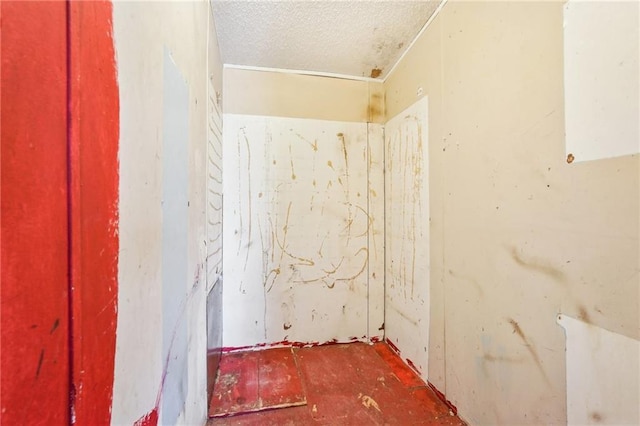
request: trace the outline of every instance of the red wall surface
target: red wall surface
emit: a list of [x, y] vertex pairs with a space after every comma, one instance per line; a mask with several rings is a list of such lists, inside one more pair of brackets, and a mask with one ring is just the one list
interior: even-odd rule
[[0, 418], [2, 424], [67, 424], [73, 420], [80, 425], [109, 424], [113, 386], [117, 308], [118, 220], [118, 176], [119, 100], [112, 32], [112, 6], [110, 2], [20, 2], [0, 1], [0, 16], [2, 21], [1, 120], [2, 148], [1, 157], [2, 201], [1, 244], [2, 273], [1, 300], [1, 371]]
[[67, 424], [69, 420], [69, 369], [68, 248], [67, 133], [67, 64], [66, 9], [64, 2], [16, 2], [0, 1], [0, 11], [2, 23], [1, 73], [1, 233], [1, 360], [1, 423], [6, 425]]

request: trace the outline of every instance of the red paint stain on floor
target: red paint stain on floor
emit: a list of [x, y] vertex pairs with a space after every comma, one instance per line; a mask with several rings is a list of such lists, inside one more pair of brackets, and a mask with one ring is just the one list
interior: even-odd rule
[[208, 425], [300, 425], [304, 424], [349, 425], [464, 425], [425, 383], [384, 343], [370, 345], [362, 343], [352, 343], [313, 347], [294, 348], [293, 353], [299, 367], [307, 402], [305, 406], [257, 412], [210, 420]]
[[270, 409], [304, 405], [306, 401], [301, 379], [292, 348], [276, 348], [267, 350], [227, 353], [222, 356], [210, 406], [209, 415], [213, 417], [233, 415]]
[[391, 369], [401, 383], [408, 387], [426, 386], [423, 380], [419, 377], [416, 374], [408, 365], [404, 363], [395, 351], [385, 343], [377, 343], [373, 345], [376, 351], [383, 359]]

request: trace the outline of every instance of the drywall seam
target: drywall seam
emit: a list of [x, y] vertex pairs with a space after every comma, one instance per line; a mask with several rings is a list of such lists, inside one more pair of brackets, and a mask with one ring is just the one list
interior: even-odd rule
[[395, 70], [398, 65], [412, 48], [417, 41], [427, 29], [431, 23], [438, 15], [447, 2], [449, 0], [442, 0], [442, 1], [424, 25], [405, 50], [382, 80], [382, 83], [385, 83], [389, 77], [393, 74]]
[[[370, 166], [371, 157], [371, 151], [369, 135], [370, 133], [370, 124], [368, 121], [366, 124], [366, 174], [367, 190], [366, 207], [367, 215], [371, 218], [371, 212], [370, 193], [371, 189], [370, 174], [371, 164]], [[371, 341], [370, 325], [371, 321], [370, 308], [371, 299], [370, 301], [370, 266], [371, 262], [370, 255], [368, 255], [367, 266], [366, 264], [367, 278], [366, 284], [367, 286], [366, 294], [367, 304], [366, 316], [367, 316], [366, 332], [367, 340]], [[373, 230], [368, 230], [366, 243], [368, 248], [371, 248], [370, 239], [371, 233]], [[367, 91], [369, 92], [369, 87], [367, 87]], [[368, 92], [368, 100], [370, 98]], [[367, 225], [370, 226], [370, 221]]]
[[223, 64], [224, 68], [245, 70], [254, 71], [271, 72], [287, 74], [293, 74], [342, 79], [369, 82], [374, 82], [381, 83], [385, 80], [366, 77], [362, 77], [343, 74], [315, 71], [311, 71], [290, 69], [274, 68], [253, 66], [249, 66], [229, 64]]

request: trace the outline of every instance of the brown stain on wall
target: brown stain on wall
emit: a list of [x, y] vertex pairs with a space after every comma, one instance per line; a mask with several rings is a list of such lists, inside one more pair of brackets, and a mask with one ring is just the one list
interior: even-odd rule
[[376, 92], [370, 94], [369, 101], [367, 107], [366, 115], [369, 122], [379, 123], [384, 121], [385, 108], [384, 107], [385, 99], [383, 94]]
[[515, 363], [519, 363], [523, 362], [523, 360], [518, 358], [503, 356], [497, 356], [487, 353], [485, 353], [482, 358], [486, 361], [491, 362], [498, 362]]
[[550, 385], [549, 379], [546, 373], [543, 368], [542, 363], [538, 354], [534, 346], [530, 341], [521, 328], [517, 321], [509, 317], [508, 320], [513, 329], [513, 333], [517, 334], [523, 342], [527, 348], [538, 367], [546, 382]]
[[[482, 371], [487, 378], [490, 374], [486, 364], [490, 363], [492, 364], [495, 363], [504, 363], [511, 364], [522, 363], [524, 360], [520, 358], [511, 357], [503, 356], [498, 356], [488, 353], [484, 353], [482, 357], [481, 356], [482, 363], [481, 365]], [[497, 368], [501, 368], [499, 365]]]
[[524, 333], [517, 322], [513, 319], [509, 318], [509, 322], [512, 326], [513, 328], [513, 332], [517, 334], [521, 339], [527, 343], [527, 339]]
[[475, 289], [478, 293], [478, 295], [481, 299], [484, 295], [484, 292], [482, 288], [476, 279], [471, 278], [464, 276], [456, 274], [453, 270], [449, 269], [448, 271], [451, 276], [462, 281], [465, 281], [471, 284]]
[[380, 77], [383, 71], [382, 69], [377, 68], [373, 68], [371, 71], [370, 77], [372, 78], [376, 78]]
[[579, 305], [578, 308], [578, 319], [586, 323], [592, 324], [592, 321], [588, 312], [588, 311], [584, 305]]
[[590, 415], [591, 418], [594, 422], [599, 423], [603, 420], [603, 418], [601, 414], [597, 412], [592, 412]]
[[510, 252], [512, 258], [519, 266], [545, 275], [559, 282], [564, 282], [565, 278], [564, 272], [552, 265], [538, 259], [526, 259], [521, 256], [516, 247], [511, 247]]

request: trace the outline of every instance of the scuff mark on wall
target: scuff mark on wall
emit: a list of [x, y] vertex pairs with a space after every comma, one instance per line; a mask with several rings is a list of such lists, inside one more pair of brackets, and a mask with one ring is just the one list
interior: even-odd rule
[[532, 343], [522, 330], [518, 322], [511, 318], [507, 319], [513, 329], [513, 333], [517, 334], [524, 343], [548, 385], [552, 385], [544, 369], [541, 361], [537, 351]]
[[525, 268], [545, 275], [561, 283], [564, 283], [565, 275], [563, 271], [545, 261], [538, 259], [527, 259], [522, 256], [516, 247], [511, 247], [510, 252], [512, 259], [520, 266]]

